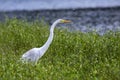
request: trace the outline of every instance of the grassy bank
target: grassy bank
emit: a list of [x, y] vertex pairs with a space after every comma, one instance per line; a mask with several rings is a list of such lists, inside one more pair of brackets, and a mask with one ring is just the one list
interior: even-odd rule
[[46, 25], [42, 25], [44, 24], [39, 22], [29, 23], [27, 22], [14, 19], [15, 20], [9, 20], [5, 23], [0, 23], [0, 80], [119, 80], [120, 78], [120, 33], [119, 31], [114, 33], [110, 32], [104, 35], [105, 36], [100, 36], [94, 32], [93, 33], [89, 33], [73, 32], [68, 32], [65, 30], [61, 30], [55, 29], [55, 32], [54, 39], [50, 47], [43, 57], [40, 59], [37, 66], [33, 66], [29, 64], [22, 64], [19, 60], [19, 59], [23, 53], [30, 49], [34, 47], [39, 47], [43, 45], [46, 41], [48, 37], [49, 33], [49, 27]]

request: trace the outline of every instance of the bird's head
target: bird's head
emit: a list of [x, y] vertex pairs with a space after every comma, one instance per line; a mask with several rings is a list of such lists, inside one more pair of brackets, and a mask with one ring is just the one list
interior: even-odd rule
[[59, 23], [70, 23], [72, 21], [63, 19], [59, 19], [57, 20], [53, 23], [51, 27], [53, 27], [53, 28]]
[[56, 20], [60, 23], [70, 23], [72, 21], [63, 19], [61, 19]]

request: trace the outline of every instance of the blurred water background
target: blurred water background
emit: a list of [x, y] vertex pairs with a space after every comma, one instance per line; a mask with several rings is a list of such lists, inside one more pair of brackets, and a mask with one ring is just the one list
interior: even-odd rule
[[116, 31], [116, 30], [120, 29], [120, 0], [61, 0], [63, 1], [59, 0], [0, 0], [0, 21], [4, 21], [6, 16], [9, 18], [13, 18], [15, 17], [19, 19], [26, 19], [29, 21], [33, 21], [37, 19], [40, 20], [44, 19], [46, 21], [44, 22], [49, 22], [50, 25], [53, 21], [54, 21], [59, 18], [63, 18], [72, 20], [73, 22], [73, 23], [65, 25], [61, 25], [63, 26], [67, 26], [70, 30], [79, 30], [85, 32], [87, 32], [95, 30], [102, 35], [103, 34], [107, 31], [112, 30], [112, 31]]
[[91, 8], [102, 7], [107, 7], [120, 6], [120, 0], [61, 0], [63, 1], [59, 0], [0, 0], [0, 11], [4, 11], [19, 10], [33, 10], [48, 9], [69, 9], [73, 8], [71, 9], [80, 8], [88, 8], [93, 7]]

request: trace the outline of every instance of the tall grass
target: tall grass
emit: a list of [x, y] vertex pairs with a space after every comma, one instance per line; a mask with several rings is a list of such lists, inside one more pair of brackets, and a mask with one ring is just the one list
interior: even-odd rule
[[15, 19], [8, 20], [4, 23], [0, 23], [0, 80], [119, 80], [120, 78], [120, 32], [110, 32], [106, 33], [103, 37], [94, 32], [89, 33], [75, 32], [69, 32], [65, 30], [59, 29], [55, 29], [55, 32], [54, 39], [51, 45], [48, 50], [42, 58], [41, 58], [36, 66], [33, 66], [29, 64], [22, 64], [19, 60], [22, 54], [28, 50], [34, 47], [39, 47], [43, 45], [46, 41], [48, 37], [49, 33], [49, 28], [47, 25], [43, 25], [43, 23], [37, 21], [32, 23]]

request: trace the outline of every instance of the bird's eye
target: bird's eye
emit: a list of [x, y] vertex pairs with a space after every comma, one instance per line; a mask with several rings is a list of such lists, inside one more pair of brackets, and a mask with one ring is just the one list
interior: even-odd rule
[[33, 61], [30, 59], [28, 59], [28, 61]]

